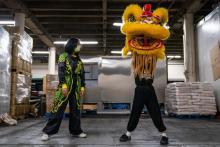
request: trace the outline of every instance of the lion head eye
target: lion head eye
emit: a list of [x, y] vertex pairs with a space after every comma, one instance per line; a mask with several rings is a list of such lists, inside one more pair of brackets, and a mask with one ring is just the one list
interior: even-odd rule
[[136, 20], [134, 16], [135, 15], [130, 15], [128, 18], [128, 22], [135, 22]]

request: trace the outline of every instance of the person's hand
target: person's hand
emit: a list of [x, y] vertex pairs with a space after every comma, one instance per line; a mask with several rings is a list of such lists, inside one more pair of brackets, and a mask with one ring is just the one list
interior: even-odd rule
[[65, 96], [63, 97], [67, 97], [68, 93], [68, 88], [62, 88], [62, 94]]
[[85, 88], [83, 87], [81, 87], [80, 94], [81, 97], [83, 97], [85, 93]]
[[63, 93], [64, 97], [67, 97], [69, 89], [68, 91], [68, 88], [66, 84], [63, 84], [62, 87], [62, 95]]

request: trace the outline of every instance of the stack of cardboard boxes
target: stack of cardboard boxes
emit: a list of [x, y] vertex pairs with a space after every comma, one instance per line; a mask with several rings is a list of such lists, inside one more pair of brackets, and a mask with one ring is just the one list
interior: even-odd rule
[[56, 90], [59, 83], [58, 76], [59, 75], [53, 75], [47, 74], [45, 78], [44, 77], [44, 82], [43, 86], [44, 92], [46, 95], [46, 107], [47, 105], [46, 111], [49, 113], [50, 112], [53, 105], [53, 102]]

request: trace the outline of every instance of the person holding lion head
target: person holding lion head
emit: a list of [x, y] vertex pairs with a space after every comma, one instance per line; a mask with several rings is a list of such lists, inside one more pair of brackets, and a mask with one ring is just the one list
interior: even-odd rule
[[157, 98], [153, 85], [152, 86], [155, 73], [156, 65], [157, 60], [164, 59], [165, 55], [165, 47], [163, 41], [167, 39], [170, 34], [169, 29], [163, 26], [168, 22], [168, 10], [164, 8], [158, 8], [152, 12], [150, 4], [145, 4], [143, 10], [139, 5], [131, 4], [125, 10], [122, 17], [123, 21], [123, 24], [121, 28], [122, 33], [126, 35], [125, 45], [122, 51], [123, 56], [127, 56], [128, 52], [132, 52], [132, 69], [135, 76], [135, 81], [136, 85], [134, 97], [133, 104], [129, 120], [127, 127], [127, 132], [120, 137], [121, 142], [131, 141], [131, 132], [134, 131], [137, 126], [140, 116], [145, 105], [146, 106], [155, 126], [161, 134], [160, 144], [164, 145], [168, 145], [168, 138], [166, 132], [166, 128], [163, 122]]

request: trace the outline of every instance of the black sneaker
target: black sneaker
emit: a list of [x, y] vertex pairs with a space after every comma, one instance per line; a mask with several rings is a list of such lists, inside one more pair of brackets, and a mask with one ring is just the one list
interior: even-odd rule
[[162, 136], [160, 142], [161, 145], [168, 145], [168, 141], [169, 143], [168, 138], [169, 137], [164, 136]]
[[131, 136], [127, 136], [126, 134], [123, 134], [120, 138], [119, 140], [122, 142], [130, 141], [131, 140]]

